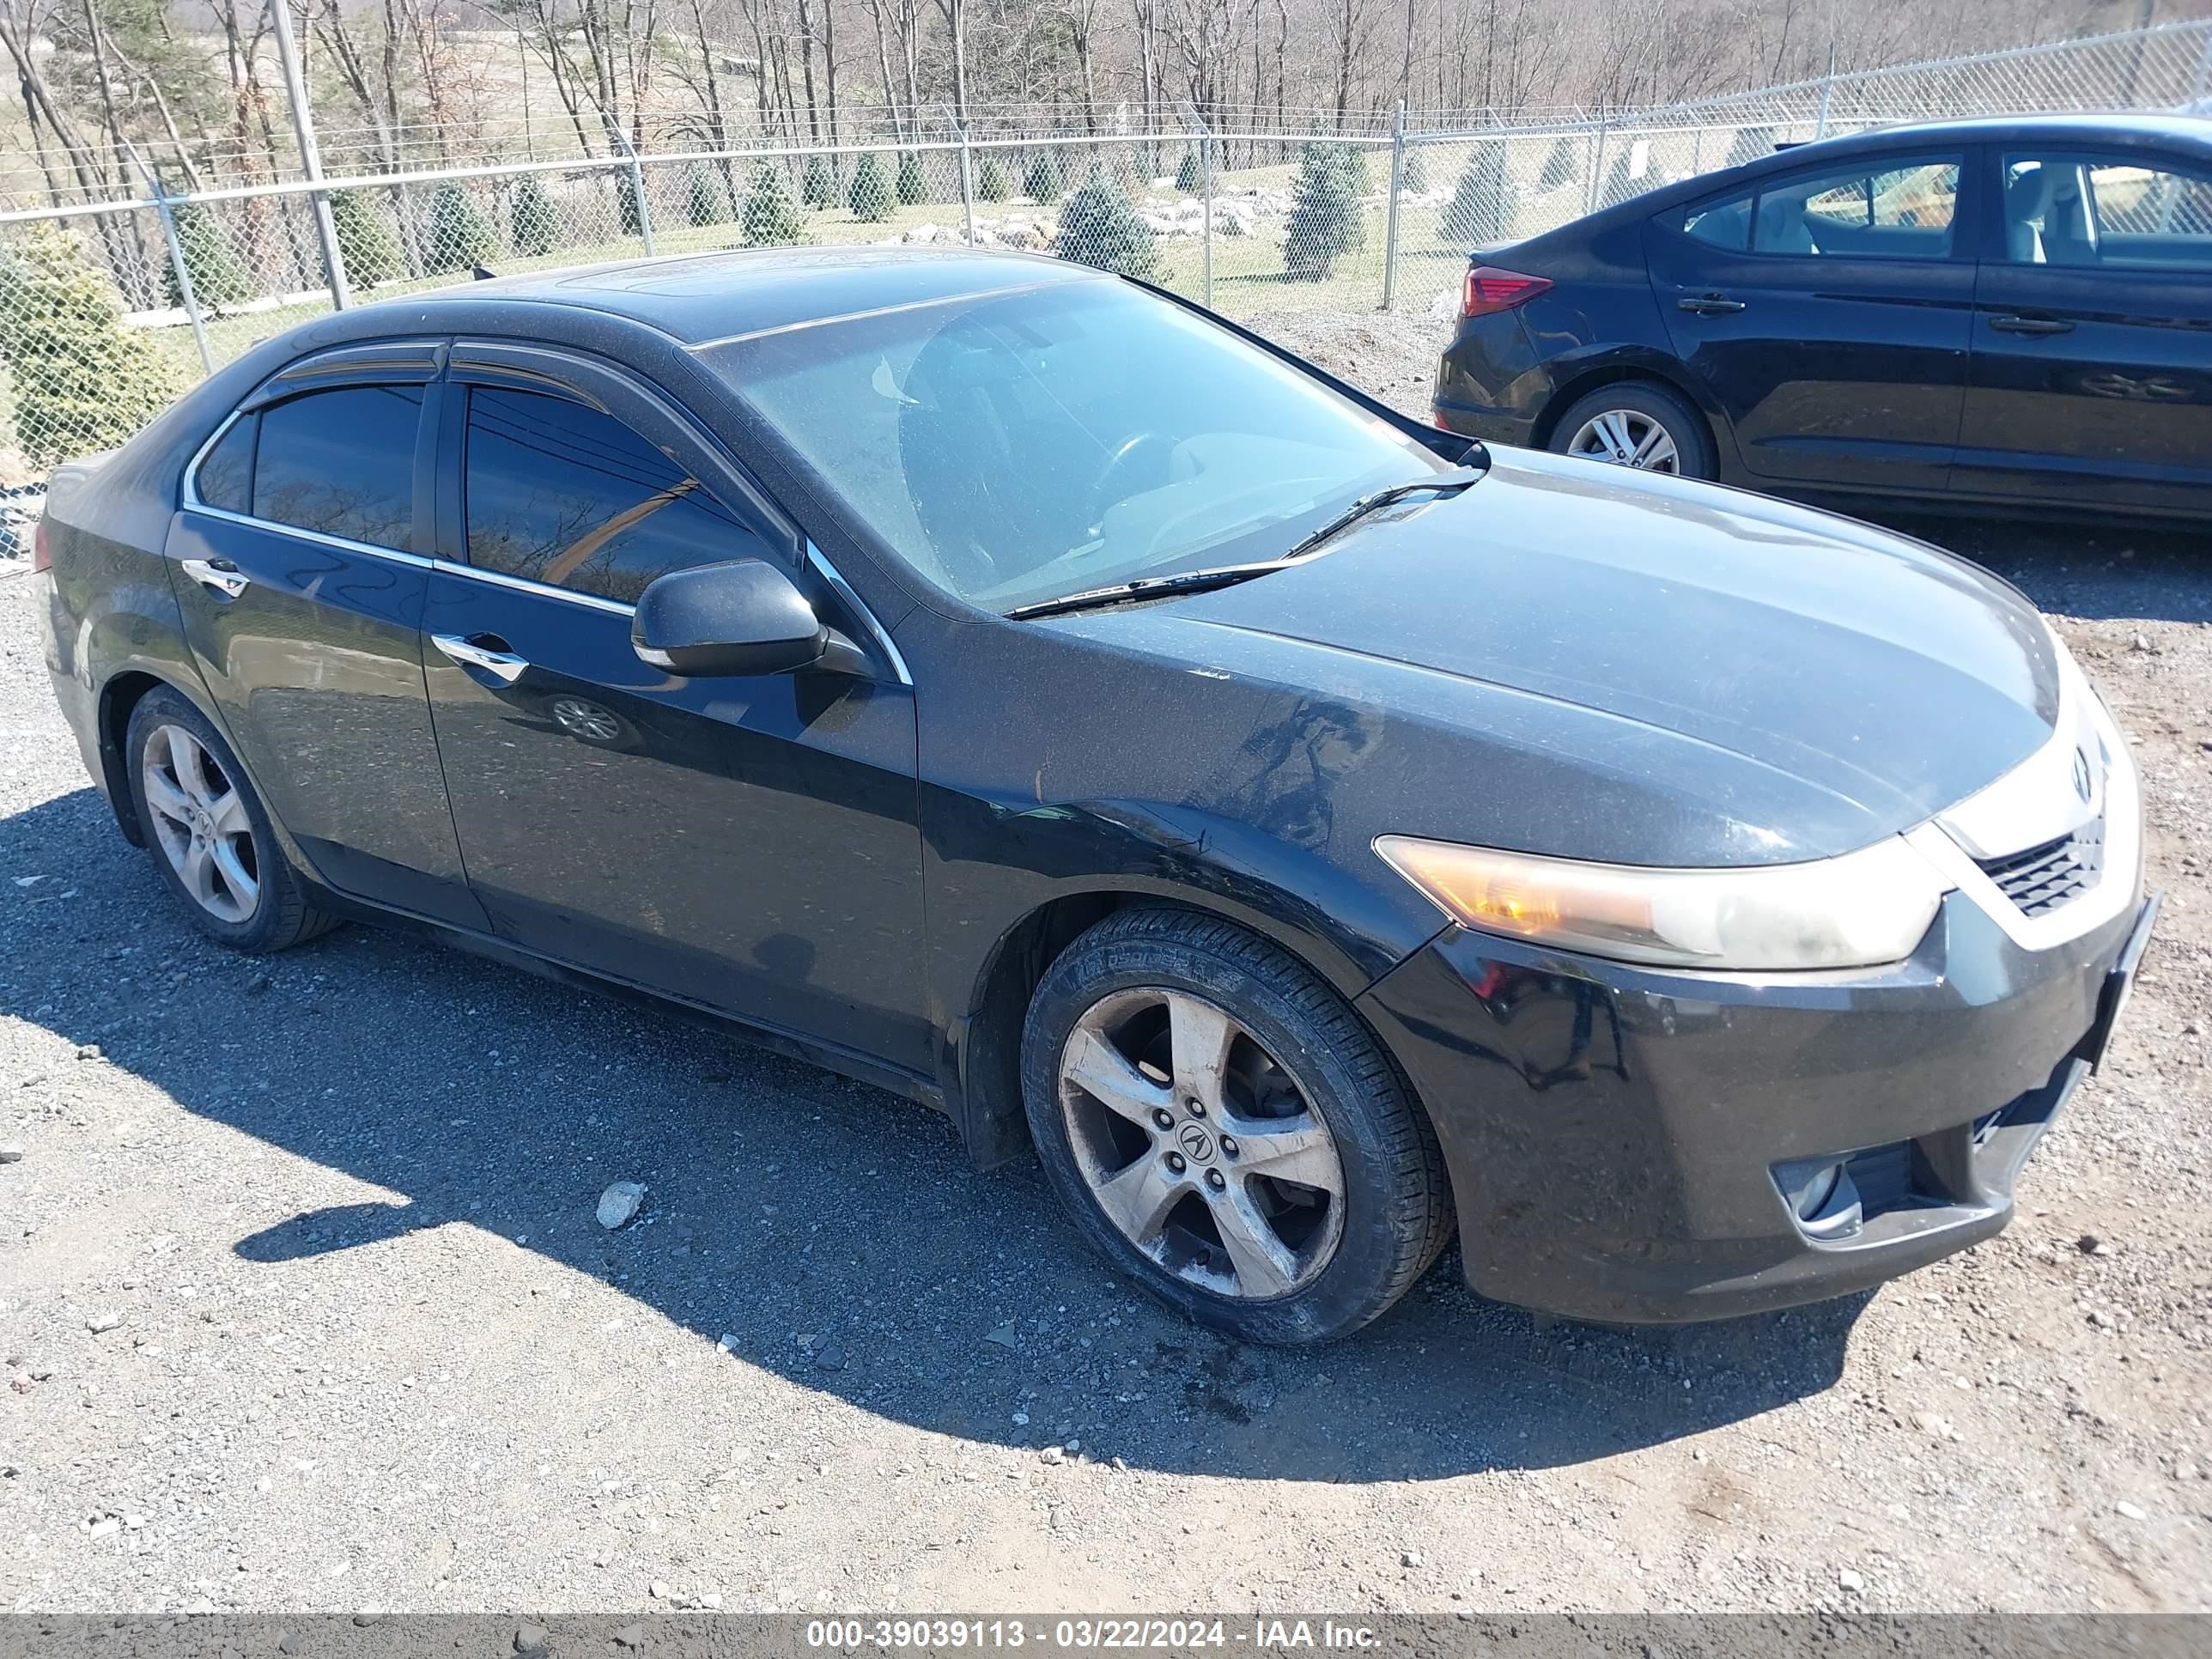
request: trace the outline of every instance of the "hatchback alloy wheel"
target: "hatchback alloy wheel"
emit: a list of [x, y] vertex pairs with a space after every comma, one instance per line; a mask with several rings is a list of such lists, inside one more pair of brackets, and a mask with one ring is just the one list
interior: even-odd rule
[[1137, 1249], [1179, 1279], [1220, 1295], [1256, 1301], [1292, 1294], [1325, 1271], [1341, 1233], [1346, 1179], [1329, 1131], [1291, 1074], [1244, 1027], [1221, 1009], [1182, 991], [1146, 988], [1115, 992], [1096, 1003], [1071, 1031], [1060, 1059], [1060, 1107], [1079, 1168], [1101, 1211]]
[[141, 784], [156, 840], [187, 893], [211, 916], [234, 926], [250, 921], [260, 899], [259, 861], [245, 799], [216, 759], [190, 731], [173, 724], [159, 726], [144, 746]]
[[1664, 425], [1648, 413], [1631, 409], [1601, 410], [1580, 424], [1565, 452], [1577, 458], [1667, 474], [1677, 474], [1682, 470], [1680, 447]]

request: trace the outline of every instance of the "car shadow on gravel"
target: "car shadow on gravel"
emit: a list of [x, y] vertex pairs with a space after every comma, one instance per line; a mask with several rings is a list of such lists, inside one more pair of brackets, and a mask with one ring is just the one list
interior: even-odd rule
[[[1245, 1348], [1174, 1318], [1083, 1249], [1027, 1159], [989, 1174], [971, 1168], [944, 1120], [908, 1103], [658, 1012], [575, 991], [422, 941], [356, 926], [276, 958], [241, 958], [199, 940], [89, 788], [0, 820], [0, 875], [48, 879], [0, 888], [0, 1006], [159, 1088], [187, 1111], [380, 1190], [302, 1212], [283, 1195], [301, 1184], [283, 1164], [257, 1164], [216, 1200], [179, 1192], [186, 1212], [242, 1216], [223, 1243], [285, 1294], [307, 1291], [301, 1265], [337, 1252], [372, 1251], [393, 1292], [455, 1304], [494, 1342], [527, 1283], [528, 1345], [542, 1360], [565, 1270], [605, 1283], [690, 1334], [738, 1390], [771, 1371], [888, 1419], [978, 1442], [1030, 1447], [1080, 1440], [1084, 1455], [1179, 1473], [1365, 1482], [1575, 1464], [1714, 1429], [1832, 1387], [1863, 1299], [1680, 1332], [1616, 1332], [1544, 1319], [1474, 1297], [1449, 1257], [1395, 1311], [1357, 1338], [1316, 1353]], [[453, 1249], [410, 1245], [416, 1235], [452, 1225], [485, 1230], [544, 1259], [457, 1278]], [[637, 1219], [611, 1233], [593, 1215], [605, 1187], [627, 1179], [650, 1189]], [[98, 1121], [100, 1069], [65, 1079]]]

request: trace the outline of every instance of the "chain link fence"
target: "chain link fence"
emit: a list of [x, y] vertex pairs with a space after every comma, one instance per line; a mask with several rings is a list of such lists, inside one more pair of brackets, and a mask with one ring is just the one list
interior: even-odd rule
[[1471, 248], [1527, 237], [1672, 181], [1769, 153], [1776, 144], [1905, 118], [1990, 112], [2131, 108], [2212, 110], [2212, 23], [2197, 21], [1967, 59], [1855, 74], [1662, 110], [1412, 115], [1333, 131], [1279, 131], [1246, 111], [1241, 125], [1185, 111], [1173, 130], [1105, 133], [1047, 131], [1038, 117], [1000, 115], [964, 133], [945, 114], [876, 124], [860, 142], [495, 161], [325, 178], [340, 270], [325, 264], [308, 181], [294, 177], [171, 194], [140, 164], [144, 194], [0, 213], [0, 512], [64, 459], [117, 444], [179, 392], [253, 343], [332, 307], [494, 274], [745, 246], [949, 244], [1046, 253], [1147, 278], [1235, 315], [1287, 308], [1366, 312], [1381, 306], [1449, 311]]

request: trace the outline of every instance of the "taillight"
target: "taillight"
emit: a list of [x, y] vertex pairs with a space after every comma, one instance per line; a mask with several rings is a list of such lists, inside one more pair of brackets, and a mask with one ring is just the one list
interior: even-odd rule
[[51, 548], [47, 526], [42, 515], [35, 525], [33, 538], [31, 567], [33, 573], [50, 570], [52, 567]]
[[1467, 276], [1462, 306], [1462, 316], [1470, 318], [1496, 313], [1518, 307], [1553, 287], [1552, 280], [1490, 266], [1472, 267]]

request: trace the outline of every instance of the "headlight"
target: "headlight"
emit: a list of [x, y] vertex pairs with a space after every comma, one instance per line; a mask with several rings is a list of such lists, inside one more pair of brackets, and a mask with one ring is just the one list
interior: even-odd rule
[[1376, 853], [1459, 924], [1472, 929], [1530, 939], [1619, 960], [1667, 966], [1745, 971], [1838, 969], [1894, 963], [1911, 954], [1932, 922], [1948, 884], [1929, 861], [1894, 836], [1850, 854], [1810, 863], [1710, 869], [1662, 869], [1559, 860], [1388, 835], [1374, 842]]

